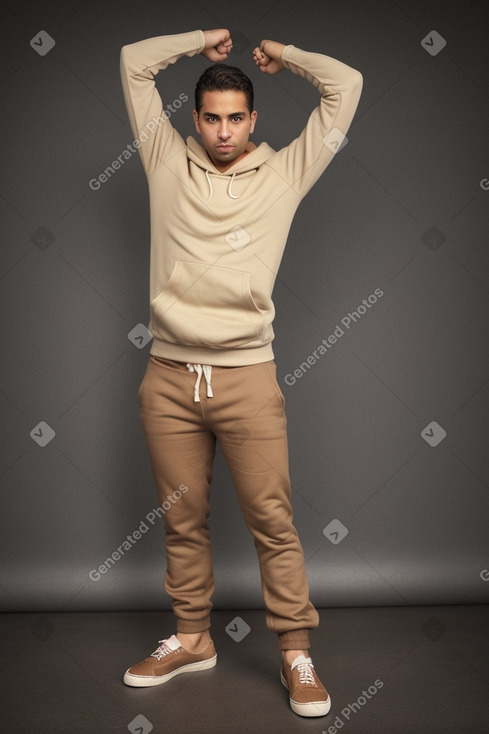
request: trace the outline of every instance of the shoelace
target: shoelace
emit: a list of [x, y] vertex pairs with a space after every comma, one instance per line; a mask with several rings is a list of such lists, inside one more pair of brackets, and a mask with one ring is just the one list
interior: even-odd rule
[[164, 656], [171, 652], [171, 649], [166, 645], [167, 640], [161, 640], [158, 648], [150, 655], [153, 656], [158, 660], [159, 660]]
[[313, 667], [312, 663], [300, 663], [296, 666], [299, 673], [299, 678], [300, 684], [309, 684], [315, 686], [316, 685], [313, 673]]

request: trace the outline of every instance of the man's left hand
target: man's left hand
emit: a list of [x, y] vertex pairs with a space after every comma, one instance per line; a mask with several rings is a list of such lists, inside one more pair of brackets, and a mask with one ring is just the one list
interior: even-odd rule
[[255, 48], [253, 52], [253, 57], [256, 64], [262, 72], [270, 74], [276, 74], [284, 68], [284, 65], [281, 60], [281, 55], [282, 51], [285, 46], [284, 44], [269, 40], [263, 40], [260, 44], [260, 46]]

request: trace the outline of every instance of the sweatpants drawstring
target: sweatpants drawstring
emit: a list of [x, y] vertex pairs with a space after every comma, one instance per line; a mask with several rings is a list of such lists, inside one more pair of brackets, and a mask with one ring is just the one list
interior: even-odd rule
[[187, 367], [190, 372], [197, 372], [198, 374], [194, 388], [194, 402], [200, 402], [199, 392], [200, 382], [203, 373], [206, 380], [207, 386], [207, 397], [213, 397], [213, 394], [211, 384], [211, 378], [212, 366], [204, 364], [195, 364], [187, 363]]

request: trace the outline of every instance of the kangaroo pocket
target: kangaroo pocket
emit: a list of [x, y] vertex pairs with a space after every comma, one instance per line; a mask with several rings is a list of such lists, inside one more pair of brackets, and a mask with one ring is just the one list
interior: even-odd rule
[[165, 341], [176, 344], [206, 346], [223, 349], [244, 346], [260, 346], [271, 341], [274, 335], [271, 323], [275, 312], [271, 300], [269, 309], [260, 309], [253, 298], [250, 286], [250, 273], [243, 271], [201, 263], [176, 260], [166, 287], [151, 303], [152, 329]]

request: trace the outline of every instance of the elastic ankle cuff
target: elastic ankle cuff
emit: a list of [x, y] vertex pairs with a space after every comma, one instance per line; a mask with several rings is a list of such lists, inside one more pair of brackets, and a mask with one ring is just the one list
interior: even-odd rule
[[177, 632], [185, 633], [190, 634], [202, 632], [208, 630], [211, 626], [209, 617], [203, 619], [197, 620], [188, 620], [180, 618], [177, 618]]
[[279, 634], [278, 638], [279, 648], [281, 650], [306, 650], [310, 648], [308, 629], [303, 629], [301, 630], [295, 630]]

